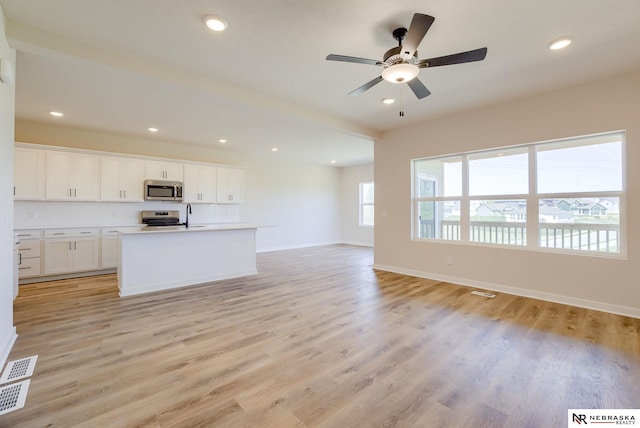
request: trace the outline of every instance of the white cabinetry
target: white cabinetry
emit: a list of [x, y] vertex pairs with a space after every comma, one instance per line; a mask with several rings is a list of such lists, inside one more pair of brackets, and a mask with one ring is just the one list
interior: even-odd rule
[[165, 161], [156, 161], [146, 160], [146, 179], [176, 181], [183, 182], [183, 164], [181, 163]]
[[14, 198], [17, 200], [40, 200], [45, 198], [45, 177], [46, 153], [44, 150], [16, 147], [14, 151]]
[[101, 269], [117, 268], [118, 248], [117, 229], [109, 228], [103, 228], [101, 232]]
[[18, 249], [18, 272], [19, 278], [24, 278], [40, 276], [41, 272], [41, 242], [42, 230], [17, 230], [15, 233], [19, 240]]
[[217, 203], [237, 204], [244, 202], [244, 170], [233, 168], [217, 168]]
[[99, 160], [98, 156], [85, 154], [59, 151], [47, 151], [46, 156], [46, 199], [63, 200], [94, 201], [98, 199], [99, 179]]
[[101, 156], [101, 161], [100, 200], [105, 201], [134, 202], [139, 202], [143, 201], [143, 186], [145, 170], [145, 165], [143, 160], [137, 159]]
[[184, 202], [191, 203], [216, 203], [216, 168], [206, 165], [184, 164], [184, 185], [183, 192]]
[[99, 270], [99, 229], [92, 228], [90, 229], [70, 229], [46, 230], [44, 244], [45, 252], [44, 275], [60, 274], [78, 271]]

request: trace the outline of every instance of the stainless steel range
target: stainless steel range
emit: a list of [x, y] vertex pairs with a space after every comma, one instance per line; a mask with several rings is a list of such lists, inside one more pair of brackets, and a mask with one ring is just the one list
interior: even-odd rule
[[160, 227], [167, 226], [176, 226], [180, 225], [180, 215], [179, 211], [175, 210], [167, 210], [163, 211], [141, 211], [141, 223], [149, 227], [154, 226]]

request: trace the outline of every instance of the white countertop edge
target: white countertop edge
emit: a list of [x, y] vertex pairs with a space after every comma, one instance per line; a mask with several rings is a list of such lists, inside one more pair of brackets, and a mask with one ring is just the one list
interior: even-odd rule
[[187, 233], [199, 232], [214, 231], [237, 230], [257, 229], [258, 226], [249, 224], [217, 224], [211, 225], [194, 225], [187, 228], [184, 226], [142, 227], [131, 228], [131, 227], [121, 229], [117, 227], [115, 228], [121, 235], [142, 234], [169, 233], [182, 233], [189, 232]]

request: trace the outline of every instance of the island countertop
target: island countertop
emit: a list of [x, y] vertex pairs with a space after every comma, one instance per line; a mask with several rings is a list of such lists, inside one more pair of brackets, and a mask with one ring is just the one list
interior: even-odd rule
[[127, 235], [132, 234], [147, 234], [160, 233], [187, 232], [222, 231], [234, 230], [257, 229], [257, 226], [245, 223], [220, 223], [222, 224], [191, 225], [187, 228], [185, 225], [167, 226], [143, 226], [137, 227], [115, 228], [119, 233]]
[[207, 283], [213, 288], [215, 281], [257, 274], [255, 241], [257, 226], [244, 223], [232, 224], [194, 225], [187, 228], [183, 226], [137, 227], [118, 230], [119, 255], [118, 260], [118, 285], [121, 297]]

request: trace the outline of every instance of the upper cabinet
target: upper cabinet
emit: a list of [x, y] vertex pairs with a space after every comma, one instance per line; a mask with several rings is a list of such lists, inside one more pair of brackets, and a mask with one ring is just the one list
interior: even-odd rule
[[98, 200], [99, 186], [99, 156], [79, 153], [56, 151], [46, 151], [46, 199], [62, 200], [93, 201]]
[[104, 201], [129, 202], [139, 202], [143, 201], [143, 194], [145, 167], [145, 162], [140, 159], [125, 158], [101, 156], [101, 162], [100, 199]]
[[217, 168], [217, 203], [236, 204], [244, 202], [244, 170], [235, 168]]
[[16, 147], [14, 153], [14, 198], [17, 200], [23, 199], [40, 200], [45, 198], [45, 175], [46, 153], [44, 150]]
[[216, 203], [216, 180], [217, 182], [216, 172], [217, 168], [205, 165], [189, 164], [184, 164], [184, 171], [183, 201], [187, 203]]
[[175, 181], [182, 182], [184, 178], [183, 167], [183, 163], [164, 161], [156, 161], [146, 160], [146, 174], [145, 179]]
[[188, 203], [217, 204], [239, 204], [244, 202], [245, 170], [240, 168], [223, 167], [197, 162], [183, 162], [138, 156], [49, 147], [40, 149], [36, 144], [16, 143], [14, 151], [14, 200], [92, 201], [125, 202], [144, 202], [144, 180], [174, 181], [183, 183], [183, 202]]

